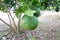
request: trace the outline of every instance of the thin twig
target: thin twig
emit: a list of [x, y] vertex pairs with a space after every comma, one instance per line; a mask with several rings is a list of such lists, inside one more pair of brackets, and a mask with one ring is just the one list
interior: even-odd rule
[[12, 24], [9, 14], [7, 13], [9, 20], [11, 27], [12, 25]]
[[9, 24], [5, 22], [5, 21], [0, 18], [0, 22], [1, 21], [11, 28], [14, 33], [15, 33], [15, 29]]
[[15, 29], [16, 31], [16, 25], [14, 20], [11, 14], [10, 10], [8, 11], [11, 18], [13, 22]]
[[14, 14], [13, 21], [15, 19], [15, 15]]
[[21, 21], [20, 17], [21, 19], [21, 14], [19, 15], [18, 24], [18, 31], [20, 31], [20, 19]]
[[12, 28], [11, 25], [10, 25], [0, 18], [0, 20], [11, 28]]

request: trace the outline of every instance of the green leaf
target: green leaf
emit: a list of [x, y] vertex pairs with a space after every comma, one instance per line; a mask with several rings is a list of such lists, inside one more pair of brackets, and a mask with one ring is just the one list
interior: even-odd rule
[[18, 0], [18, 2], [23, 2], [23, 0]]
[[27, 6], [20, 6], [16, 11], [16, 16], [19, 17], [17, 16], [21, 13], [23, 13], [28, 9]]
[[4, 4], [8, 7], [6, 8], [11, 8], [16, 5], [15, 0], [3, 0]]
[[2, 5], [1, 1], [0, 4], [0, 11], [5, 11], [5, 9], [4, 5]]
[[38, 5], [38, 1], [33, 1], [32, 4], [33, 6], [37, 6]]
[[33, 16], [33, 14], [37, 11], [29, 9], [23, 14], [26, 14], [28, 16]]
[[17, 18], [20, 12], [20, 6], [16, 11], [15, 16], [16, 14]]
[[25, 0], [18, 0], [18, 1], [20, 4], [25, 2], [23, 1]]

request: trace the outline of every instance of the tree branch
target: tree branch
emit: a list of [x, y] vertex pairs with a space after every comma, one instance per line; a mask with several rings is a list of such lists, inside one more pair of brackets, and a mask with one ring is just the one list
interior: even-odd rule
[[18, 20], [18, 31], [20, 31], [20, 22], [21, 18], [20, 20], [21, 16], [21, 15], [20, 13]]
[[0, 18], [0, 20], [11, 28], [12, 28], [11, 25], [10, 25]]
[[13, 22], [15, 28], [14, 28], [10, 25], [8, 24], [0, 18], [1, 21], [7, 25], [13, 30], [16, 31], [16, 26], [13, 18], [10, 12], [10, 10], [8, 10], [6, 5], [3, 3], [2, 4], [5, 8], [9, 14]]
[[12, 27], [12, 24], [9, 14], [7, 13], [9, 20], [9, 21]]
[[9, 24], [5, 22], [5, 21], [0, 18], [1, 21], [11, 28], [14, 33], [15, 33], [15, 31], [13, 27]]
[[16, 31], [16, 25], [14, 20], [11, 14], [10, 9], [8, 12], [13, 22], [15, 29]]
[[15, 27], [16, 27], [14, 20], [10, 12], [10, 10], [8, 10], [6, 5], [3, 3], [2, 3], [5, 8], [9, 14], [12, 20]]

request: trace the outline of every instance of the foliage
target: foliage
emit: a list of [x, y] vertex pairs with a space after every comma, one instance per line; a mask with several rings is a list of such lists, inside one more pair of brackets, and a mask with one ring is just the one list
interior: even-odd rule
[[[0, 4], [1, 6], [0, 5], [0, 10], [4, 11], [5, 10], [7, 9], [2, 5], [5, 4], [5, 7], [6, 5], [8, 10], [10, 8], [15, 7], [14, 10], [14, 11], [18, 11], [16, 13], [16, 15], [19, 15], [19, 13], [26, 13], [23, 11], [28, 11], [26, 10], [31, 9], [36, 11], [37, 7], [38, 8], [41, 10], [44, 10], [49, 8], [50, 7], [54, 8], [54, 9], [59, 11], [60, 4], [60, 0], [0, 0], [0, 3], [4, 3], [3, 4]], [[16, 7], [18, 4], [18, 8]], [[58, 5], [58, 9], [57, 7]], [[39, 11], [40, 10], [38, 10], [38, 11]], [[36, 8], [36, 9], [35, 9], [35, 8]]]
[[[60, 0], [0, 0], [0, 11], [7, 12], [9, 10], [12, 9], [17, 17], [18, 18], [20, 14], [24, 13], [24, 15], [26, 15], [27, 16], [27, 19], [25, 19], [25, 17], [24, 17], [24, 21], [27, 20], [29, 21], [30, 20], [31, 21], [31, 19], [29, 19], [31, 16], [34, 19], [33, 16], [38, 17], [40, 15], [41, 10], [48, 10], [49, 9], [50, 10], [51, 9], [55, 10], [56, 12], [59, 12], [60, 8], [59, 7], [60, 7]], [[14, 23], [14, 21], [13, 18], [11, 17]], [[35, 19], [35, 22], [37, 19]], [[3, 21], [4, 23], [6, 22]], [[10, 16], [12, 15], [10, 14]], [[33, 20], [32, 22], [34, 22]], [[28, 25], [30, 24], [28, 23]], [[23, 20], [23, 17], [22, 20]], [[50, 8], [50, 7], [52, 7]], [[14, 24], [15, 25], [15, 23]], [[10, 12], [9, 13], [10, 13]], [[21, 16], [20, 17], [21, 17]], [[20, 22], [20, 21], [19, 21]], [[20, 24], [20, 23], [19, 23]], [[34, 24], [34, 23], [33, 23]], [[37, 23], [38, 24], [38, 23]], [[31, 24], [32, 25], [32, 24]], [[10, 25], [9, 26], [10, 26]]]

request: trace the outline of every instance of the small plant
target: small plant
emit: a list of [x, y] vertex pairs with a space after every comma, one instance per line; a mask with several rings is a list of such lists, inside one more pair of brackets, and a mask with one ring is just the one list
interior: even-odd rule
[[[48, 7], [52, 7], [52, 9], [55, 8], [56, 10], [54, 11], [58, 12], [59, 11], [59, 7], [58, 7], [60, 4], [60, 0], [0, 0], [0, 11], [6, 12], [8, 15], [9, 20], [10, 24], [6, 22], [2, 19], [0, 18], [1, 21], [10, 27], [10, 28], [14, 34], [20, 34], [23, 29], [26, 30], [33, 30], [37, 28], [38, 24], [39, 23], [37, 19], [38, 17], [39, 15], [40, 17], [40, 12], [43, 10], [47, 10], [48, 8], [51, 9]], [[18, 25], [16, 25], [15, 21], [11, 14], [12, 14], [11, 11], [12, 8], [13, 14], [15, 14], [15, 15], [18, 19]], [[21, 15], [24, 14], [24, 15], [21, 19]], [[22, 29], [22, 30], [21, 31], [21, 29]]]

